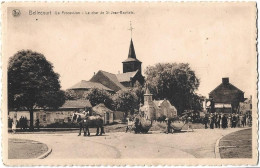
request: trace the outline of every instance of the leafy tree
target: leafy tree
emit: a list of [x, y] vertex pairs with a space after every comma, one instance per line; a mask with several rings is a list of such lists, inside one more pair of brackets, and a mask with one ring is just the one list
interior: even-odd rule
[[64, 91], [60, 90], [59, 74], [55, 73], [53, 70], [53, 65], [47, 61], [43, 54], [31, 51], [32, 50], [24, 50], [17, 52], [14, 56], [9, 59], [8, 72], [8, 107], [11, 109], [17, 109], [15, 110], [24, 109], [30, 111], [30, 129], [33, 130], [33, 113], [35, 108], [57, 108], [64, 103], [65, 99]]
[[80, 98], [76, 93], [74, 90], [69, 90], [71, 89], [65, 91], [65, 99], [68, 100], [73, 100], [80, 99]]
[[203, 109], [202, 105], [204, 97], [197, 95], [199, 94], [193, 93], [190, 97], [189, 102], [190, 100], [189, 105], [190, 103], [190, 109], [197, 111], [201, 111]]
[[138, 97], [136, 95], [131, 89], [125, 89], [118, 91], [113, 97], [114, 105], [116, 110], [119, 110], [125, 112], [126, 115], [130, 113], [131, 114], [133, 114], [135, 110], [137, 110], [139, 107]]
[[96, 88], [91, 88], [90, 90], [83, 94], [83, 98], [89, 100], [92, 106], [95, 106], [101, 103], [104, 103], [106, 107], [111, 108], [109, 109], [113, 109], [113, 102], [111, 94], [105, 90]]
[[142, 103], [143, 105], [144, 101], [144, 97], [145, 89], [138, 81], [136, 81], [133, 88], [132, 87], [132, 91], [136, 94], [138, 100], [137, 100], [139, 104]]
[[195, 106], [194, 103], [196, 104], [198, 96], [196, 96], [195, 92], [198, 88], [200, 83], [198, 78], [196, 76], [194, 71], [190, 68], [189, 64], [180, 63], [180, 64], [175, 63], [169, 64], [171, 63], [159, 63], [154, 66], [147, 67], [145, 72], [146, 76], [146, 81], [151, 91], [154, 95], [154, 98], [158, 99], [162, 99], [166, 98], [177, 108], [179, 115], [186, 109], [190, 109]]

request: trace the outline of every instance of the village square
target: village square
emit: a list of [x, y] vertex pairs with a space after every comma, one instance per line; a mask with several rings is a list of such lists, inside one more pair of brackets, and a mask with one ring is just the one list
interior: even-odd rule
[[[113, 158], [163, 157], [183, 158], [192, 157], [207, 157], [212, 158], [219, 157], [251, 157], [252, 150], [250, 146], [252, 118], [252, 98], [245, 98], [242, 91], [229, 82], [229, 77], [223, 78], [219, 85], [209, 93], [208, 98], [198, 95], [193, 92], [185, 98], [185, 89], [196, 89], [200, 83], [188, 64], [158, 64], [154, 67], [148, 68], [146, 81], [142, 73], [142, 62], [138, 60], [135, 51], [133, 40], [131, 40], [127, 59], [123, 61], [123, 73], [115, 74], [100, 70], [88, 81], [84, 80], [80, 81], [63, 92], [56, 88], [49, 88], [55, 95], [50, 94], [46, 85], [42, 87], [52, 101], [37, 99], [25, 101], [18, 98], [9, 101], [11, 106], [9, 113], [8, 123], [9, 129], [9, 158], [28, 158], [32, 157], [61, 158], [73, 157], [78, 158], [104, 157]], [[179, 80], [188, 80], [194, 87], [184, 86], [184, 89], [179, 86], [173, 86], [179, 90], [160, 90], [156, 92], [152, 82], [156, 75], [153, 71], [158, 71], [157, 67], [166, 68], [173, 67], [186, 74], [191, 73], [186, 76], [177, 76]], [[18, 52], [10, 62], [11, 66], [10, 73], [15, 73], [14, 65], [19, 63], [23, 64], [37, 55], [40, 62], [44, 57], [38, 53], [27, 50]], [[222, 137], [238, 131], [243, 131], [236, 135], [239, 141], [243, 137], [247, 147], [238, 147], [235, 140], [228, 140], [218, 141]], [[13, 89], [12, 85], [25, 87], [21, 81], [17, 82], [10, 76], [13, 81], [10, 85], [12, 95], [19, 90]], [[233, 152], [233, 148], [243, 150], [242, 154], [232, 155], [227, 152]], [[40, 76], [37, 80], [54, 80], [49, 77]], [[179, 81], [167, 81], [162, 77], [159, 82], [165, 81], [173, 84]], [[173, 93], [179, 91], [183, 94], [174, 97]], [[35, 108], [31, 108], [29, 103], [34, 101]], [[181, 98], [183, 102], [174, 104], [176, 100]], [[75, 146], [72, 142], [78, 141], [80, 146]], [[39, 68], [32, 63], [32, 67], [24, 68]], [[27, 94], [34, 94], [30, 90]], [[14, 151], [21, 150], [19, 154]], [[169, 79], [172, 74], [167, 74]], [[77, 150], [71, 152], [71, 148]]]

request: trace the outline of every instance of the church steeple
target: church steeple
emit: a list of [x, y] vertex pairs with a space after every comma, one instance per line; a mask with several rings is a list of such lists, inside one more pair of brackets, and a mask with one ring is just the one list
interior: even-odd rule
[[124, 61], [122, 62], [123, 64], [123, 73], [130, 72], [135, 72], [133, 71], [139, 70], [141, 74], [141, 66], [142, 62], [137, 59], [132, 38], [131, 38], [129, 50], [128, 54], [128, 58]]
[[132, 32], [134, 28], [133, 28], [130, 20], [130, 26], [129, 30], [131, 31], [131, 37], [129, 50], [128, 54], [128, 58], [124, 61], [122, 62], [123, 64], [123, 73], [132, 72], [134, 72], [138, 70], [142, 77], [141, 66], [142, 62], [137, 59], [132, 38]]
[[147, 84], [146, 83], [146, 88], [144, 96], [144, 104], [147, 105], [151, 103], [152, 101], [152, 94], [151, 94]]
[[128, 58], [132, 58], [136, 59], [136, 56], [134, 47], [133, 42], [131, 37], [130, 45], [129, 49]]

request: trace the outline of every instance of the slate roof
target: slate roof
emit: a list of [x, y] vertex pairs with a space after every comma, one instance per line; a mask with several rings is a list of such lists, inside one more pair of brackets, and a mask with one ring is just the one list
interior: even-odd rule
[[120, 74], [116, 74], [116, 76], [119, 82], [122, 82], [131, 81], [131, 77], [132, 78], [137, 74], [138, 70], [137, 70], [133, 72], [122, 73]]
[[113, 91], [100, 83], [88, 81], [83, 80], [78, 83], [74, 85], [70, 88], [68, 89], [89, 89], [94, 88], [103, 89], [109, 91]]
[[94, 112], [99, 114], [103, 116], [105, 112], [114, 112], [108, 108], [102, 103], [101, 103], [97, 105], [92, 108]]
[[242, 93], [245, 93], [243, 91], [233, 85], [234, 84], [229, 83], [225, 84], [221, 83], [221, 84], [217, 86], [214, 90], [213, 90], [208, 94], [210, 95], [214, 92], [223, 87], [226, 88], [230, 89], [231, 90], [237, 90]]
[[153, 101], [156, 105], [156, 106], [160, 107], [164, 100], [153, 100]]
[[169, 103], [170, 104], [170, 108], [175, 110], [176, 111], [178, 110], [174, 107], [176, 106], [174, 106], [167, 100], [153, 100], [153, 102], [156, 106], [160, 108], [162, 103], [165, 101]]
[[127, 59], [123, 61], [123, 63], [128, 62], [142, 62], [138, 60], [139, 59], [133, 58], [127, 58]]
[[108, 78], [109, 78], [111, 82], [112, 82], [120, 88], [123, 89], [125, 88], [119, 81], [116, 75], [105, 71], [100, 70], [100, 72]]
[[88, 101], [90, 100], [66, 100], [65, 102], [59, 109], [75, 108], [79, 108], [92, 107], [90, 102]]

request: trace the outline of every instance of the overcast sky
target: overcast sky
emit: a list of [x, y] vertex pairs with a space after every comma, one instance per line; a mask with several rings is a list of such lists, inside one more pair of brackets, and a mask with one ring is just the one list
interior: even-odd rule
[[[102, 70], [113, 73], [122, 72], [122, 62], [127, 58], [130, 42], [131, 35], [129, 30], [129, 22], [131, 19], [133, 28], [133, 40], [137, 58], [144, 63], [142, 65], [143, 73], [147, 66], [161, 62], [180, 63], [180, 62], [189, 63], [201, 82], [198, 92], [205, 96], [221, 83], [222, 77], [230, 77], [230, 82], [245, 92], [246, 97], [255, 92], [256, 71], [255, 36], [255, 6], [251, 3], [229, 3], [233, 5], [227, 5], [223, 3], [193, 3], [193, 5], [188, 5], [187, 3], [155, 4], [134, 3], [130, 4], [121, 3], [120, 5], [106, 3], [101, 6], [94, 3], [86, 5], [78, 4], [75, 8], [63, 7], [51, 7], [51, 5], [41, 8], [37, 7], [27, 7], [19, 8], [22, 14], [18, 17], [12, 17], [12, 10], [17, 8], [9, 8], [7, 16], [8, 19], [5, 50], [5, 57], [11, 57], [18, 51], [24, 49], [30, 49], [44, 54], [49, 61], [53, 64], [55, 72], [59, 73], [62, 89], [67, 89], [81, 80], [89, 80], [97, 70]], [[77, 11], [81, 12], [104, 11], [131, 11], [135, 14], [100, 15], [102, 14], [90, 15], [83, 14], [77, 15], [55, 15], [54, 11]], [[52, 11], [52, 15], [29, 15], [29, 10], [36, 11]]]

